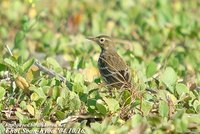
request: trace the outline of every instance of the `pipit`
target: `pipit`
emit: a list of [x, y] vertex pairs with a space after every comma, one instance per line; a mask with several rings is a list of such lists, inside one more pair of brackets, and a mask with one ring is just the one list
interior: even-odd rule
[[108, 85], [109, 86], [119, 88], [131, 88], [131, 75], [130, 71], [128, 67], [121, 57], [119, 56], [114, 48], [114, 43], [111, 37], [105, 35], [101, 35], [96, 37], [92, 37], [86, 38], [95, 42], [100, 46], [101, 50], [101, 52], [98, 61], [98, 67], [101, 75], [103, 79]]

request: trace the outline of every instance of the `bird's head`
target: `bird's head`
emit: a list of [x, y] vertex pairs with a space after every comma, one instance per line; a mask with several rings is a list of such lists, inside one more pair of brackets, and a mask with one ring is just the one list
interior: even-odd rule
[[99, 35], [101, 36], [93, 37], [88, 37], [87, 39], [91, 40], [97, 43], [101, 48], [103, 50], [113, 49], [113, 44], [114, 44], [111, 37], [104, 35]]

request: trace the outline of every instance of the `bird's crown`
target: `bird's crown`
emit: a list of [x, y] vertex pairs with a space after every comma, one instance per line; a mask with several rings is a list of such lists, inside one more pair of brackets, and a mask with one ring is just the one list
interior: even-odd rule
[[88, 39], [93, 41], [97, 43], [101, 48], [102, 50], [106, 50], [114, 48], [113, 47], [113, 43], [112, 38], [106, 35], [100, 35], [96, 37], [89, 37]]

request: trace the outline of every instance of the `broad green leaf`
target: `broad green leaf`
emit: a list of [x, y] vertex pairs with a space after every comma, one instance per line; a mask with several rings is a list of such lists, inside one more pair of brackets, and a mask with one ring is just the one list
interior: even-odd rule
[[[77, 110], [80, 109], [80, 106], [81, 106], [81, 102], [78, 95], [73, 92], [70, 92], [70, 96], [73, 96], [73, 98], [72, 99], [70, 99], [70, 102], [69, 105], [71, 110]], [[71, 98], [71, 97], [70, 98]]]
[[99, 133], [103, 131], [102, 129], [102, 125], [98, 122], [93, 122], [95, 123], [91, 123], [91, 128], [97, 132], [99, 132]]
[[16, 111], [15, 113], [16, 115], [19, 119], [20, 123], [24, 124], [27, 123], [28, 123], [28, 117], [25, 116], [20, 113], [21, 112]]
[[176, 84], [176, 91], [180, 97], [183, 93], [189, 93], [189, 88], [185, 85], [181, 83], [177, 83], [179, 84]]
[[76, 60], [74, 62], [74, 67], [72, 68], [77, 69], [84, 67], [83, 66], [83, 58], [81, 57], [76, 57]]
[[141, 45], [142, 44], [140, 44], [136, 42], [135, 41], [133, 46], [134, 46], [133, 52], [134, 50], [134, 55], [140, 57], [144, 56], [143, 55], [143, 49]]
[[[36, 106], [40, 106], [46, 101], [47, 97], [44, 92], [42, 88], [41, 87], [37, 87], [37, 88], [32, 86], [32, 87], [29, 88], [30, 90], [35, 92], [37, 95], [35, 96], [33, 96], [32, 95], [32, 99], [36, 102], [35, 103], [38, 105]], [[37, 99], [37, 98], [37, 96], [40, 97], [38, 99]], [[36, 97], [36, 98], [34, 98], [34, 97]], [[34, 99], [35, 99], [38, 100], [35, 100]]]
[[33, 107], [34, 106], [28, 105], [27, 104], [27, 109], [29, 113], [33, 116], [35, 115], [35, 111]]
[[131, 103], [131, 93], [129, 91], [125, 90], [123, 93], [122, 98], [124, 104], [125, 102], [125, 105], [127, 105]]
[[159, 104], [159, 115], [163, 117], [168, 117], [169, 112], [169, 108], [168, 104], [164, 101], [160, 101]]
[[[41, 87], [48, 86], [50, 85], [49, 80], [49, 79], [42, 78], [39, 83], [40, 88]], [[53, 79], [52, 81], [54, 81]]]
[[84, 80], [84, 76], [80, 73], [76, 74], [75, 73], [74, 82], [75, 83], [82, 83]]
[[153, 61], [151, 62], [147, 65], [146, 74], [148, 78], [152, 76], [156, 73], [157, 69], [157, 64]]
[[191, 122], [195, 123], [200, 124], [200, 120], [196, 120], [199, 119], [200, 119], [200, 114], [190, 114], [190, 116], [188, 116], [188, 121]]
[[170, 90], [173, 94], [174, 92], [174, 88], [175, 84], [177, 81], [177, 75], [173, 68], [169, 67], [168, 66], [165, 70], [160, 76], [161, 81], [166, 84], [166, 85]]
[[136, 114], [132, 116], [131, 119], [131, 125], [132, 127], [136, 127], [137, 125], [141, 123], [142, 119], [142, 116], [138, 114]]
[[59, 110], [58, 109], [55, 113], [57, 118], [61, 120], [62, 119], [64, 119], [66, 115], [65, 114], [65, 113]]
[[82, 94], [86, 88], [87, 89], [88, 88], [84, 85], [80, 83], [74, 83], [72, 88], [74, 92], [79, 93], [81, 92]]
[[177, 103], [177, 99], [174, 94], [173, 94], [166, 90], [159, 90], [157, 94], [158, 97], [161, 98], [163, 98], [161, 99], [167, 102], [169, 100], [167, 100], [169, 96], [169, 99], [174, 103], [172, 104], [176, 104]]
[[33, 59], [29, 59], [29, 60], [25, 62], [22, 66], [23, 71], [26, 73], [34, 63], [36, 61]]
[[17, 68], [18, 64], [12, 60], [8, 58], [5, 58], [4, 61], [5, 63], [14, 68]]
[[157, 35], [152, 35], [151, 40], [150, 38], [150, 43], [154, 46], [160, 46], [161, 44], [161, 40], [162, 38], [160, 34], [155, 34]]
[[5, 134], [6, 130], [5, 125], [4, 125], [0, 123], [0, 132], [1, 134]]
[[36, 93], [32, 93], [30, 97], [32, 101], [37, 101], [39, 98], [38, 94]]
[[107, 104], [110, 111], [112, 112], [116, 112], [120, 107], [119, 106], [119, 102], [116, 100], [112, 98], [106, 98], [104, 97], [103, 99], [106, 103]]
[[22, 109], [26, 109], [27, 107], [27, 105], [25, 101], [21, 101], [20, 106]]
[[54, 68], [56, 72], [60, 72], [61, 70], [61, 68], [59, 64], [55, 59], [51, 58], [47, 58], [47, 62], [54, 67]]
[[96, 104], [96, 100], [94, 99], [88, 99], [87, 102], [88, 106], [95, 106]]
[[0, 100], [2, 100], [6, 92], [6, 90], [2, 87], [0, 87]]
[[58, 97], [56, 101], [56, 102], [58, 105], [59, 106], [62, 108], [63, 108], [63, 98], [62, 97]]
[[7, 68], [7, 66], [1, 63], [1, 59], [0, 62], [0, 71], [5, 71]]
[[153, 103], [146, 100], [144, 100], [143, 102], [142, 100], [141, 109], [142, 113], [143, 112], [145, 116], [147, 116], [151, 110], [153, 105]]
[[104, 115], [107, 113], [107, 110], [105, 105], [102, 100], [98, 99], [100, 100], [97, 100], [96, 105], [97, 108], [100, 113]]
[[0, 104], [0, 110], [3, 110], [4, 105], [1, 103]]
[[36, 101], [35, 102], [37, 105], [38, 106], [40, 107], [41, 106], [45, 103], [46, 99], [47, 98], [40, 98]]
[[20, 47], [20, 43], [25, 37], [25, 33], [22, 31], [18, 31], [16, 35], [15, 36], [14, 42], [15, 44], [16, 49], [17, 48], [22, 48]]
[[33, 88], [35, 93], [37, 93], [37, 95], [41, 98], [46, 98], [46, 96], [42, 88], [37, 88], [35, 87]]
[[51, 105], [48, 103], [44, 108], [42, 113], [44, 116], [48, 114], [49, 112], [50, 114]]
[[52, 90], [52, 98], [55, 99], [59, 96], [60, 90], [58, 86], [55, 86]]
[[186, 132], [188, 125], [188, 115], [186, 114], [182, 114], [184, 115], [180, 118], [175, 120], [175, 122], [176, 132], [181, 133], [182, 133]]
[[199, 100], [195, 100], [193, 103], [193, 106], [196, 112], [200, 113], [200, 101]]

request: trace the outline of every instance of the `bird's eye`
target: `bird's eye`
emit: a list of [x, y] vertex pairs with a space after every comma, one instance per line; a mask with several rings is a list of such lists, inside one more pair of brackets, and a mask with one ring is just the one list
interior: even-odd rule
[[102, 43], [106, 40], [104, 38], [100, 38], [99, 42], [100, 40], [100, 43]]

